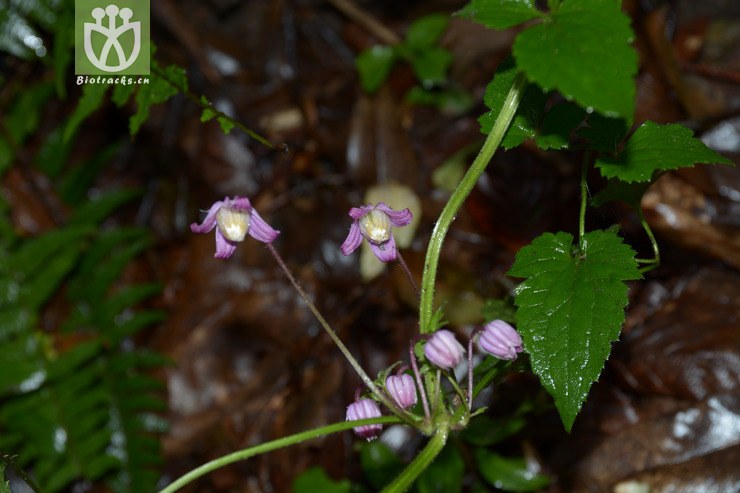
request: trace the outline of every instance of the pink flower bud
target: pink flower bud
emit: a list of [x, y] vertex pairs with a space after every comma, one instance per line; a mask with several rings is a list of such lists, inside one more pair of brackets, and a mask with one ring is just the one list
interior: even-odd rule
[[500, 359], [513, 361], [517, 358], [517, 354], [523, 351], [521, 336], [518, 333], [511, 325], [501, 320], [495, 320], [488, 323], [484, 326], [480, 336], [479, 343], [481, 349]]
[[417, 394], [415, 385], [412, 377], [406, 374], [388, 376], [385, 383], [387, 392], [399, 407], [406, 410], [416, 404], [417, 400]]
[[[352, 403], [347, 407], [346, 416], [346, 421], [353, 421], [370, 418], [381, 417], [381, 412], [379, 406], [374, 400], [365, 398], [359, 399]], [[370, 441], [374, 440], [380, 433], [382, 429], [382, 424], [372, 424], [360, 426], [353, 428], [354, 432], [360, 437]]]
[[426, 358], [434, 365], [442, 369], [448, 370], [453, 369], [459, 365], [463, 360], [465, 355], [465, 350], [461, 344], [457, 341], [453, 333], [448, 330], [443, 329], [435, 332], [427, 342], [424, 347], [424, 353]]

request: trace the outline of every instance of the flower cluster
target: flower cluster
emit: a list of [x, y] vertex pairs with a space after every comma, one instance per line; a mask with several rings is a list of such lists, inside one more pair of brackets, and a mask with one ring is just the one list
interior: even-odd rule
[[[216, 247], [215, 257], [225, 259], [233, 254], [238, 243], [244, 241], [247, 236], [269, 245], [281, 234], [265, 222], [252, 206], [248, 198], [239, 196], [232, 198], [227, 197], [211, 206], [202, 222], [190, 224], [191, 230], [196, 233], [207, 233], [215, 229]], [[344, 255], [350, 255], [359, 247], [364, 236], [376, 258], [386, 263], [397, 260], [408, 270], [397, 249], [392, 229], [410, 224], [413, 216], [408, 208], [397, 212], [382, 202], [376, 205], [369, 204], [349, 210], [349, 215], [353, 220], [347, 237], [340, 248]], [[384, 391], [378, 390], [374, 384], [369, 383], [377, 399], [383, 402], [398, 416], [412, 417], [411, 410], [416, 404], [420, 395], [427, 423], [431, 418], [429, 404], [412, 343], [409, 352], [413, 376], [404, 372], [407, 367], [403, 367], [394, 375], [388, 375], [384, 383]], [[474, 340], [480, 335], [478, 342], [482, 350], [500, 359], [513, 361], [523, 349], [521, 337], [512, 326], [501, 320], [495, 320], [473, 331], [468, 346], [468, 407], [472, 400], [472, 349]], [[445, 371], [452, 371], [465, 360], [465, 349], [450, 330], [442, 329], [424, 337], [426, 341], [423, 350], [424, 357], [429, 364]], [[354, 402], [347, 407], [345, 418], [349, 421], [377, 418], [381, 416], [380, 406], [376, 400], [360, 397], [358, 392]], [[368, 440], [376, 439], [382, 430], [382, 424], [370, 424], [353, 427], [357, 435]], [[290, 273], [286, 273], [296, 288], [303, 292]], [[274, 248], [270, 247], [270, 251], [278, 258], [278, 262], [286, 269]], [[462, 399], [467, 398], [458, 390]]]
[[[513, 361], [523, 350], [521, 337], [511, 325], [502, 320], [494, 320], [473, 331], [469, 341], [468, 378], [469, 384], [467, 400], [470, 407], [472, 399], [472, 346], [477, 337], [480, 348], [485, 352], [502, 360]], [[417, 404], [417, 387], [420, 394], [426, 417], [431, 417], [426, 395], [415, 359], [412, 342], [410, 352], [411, 363], [416, 377], [416, 385], [413, 377], [401, 370], [395, 375], [387, 376], [385, 383], [385, 391], [401, 412], [405, 412]], [[452, 330], [440, 329], [429, 336], [423, 348], [424, 357], [430, 364], [442, 370], [451, 371], [458, 367], [465, 359], [465, 348], [456, 338]], [[379, 405], [371, 399], [358, 399], [347, 408], [347, 420], [354, 420], [381, 416]], [[376, 439], [382, 430], [382, 425], [365, 425], [353, 428], [357, 435], [368, 440]]]

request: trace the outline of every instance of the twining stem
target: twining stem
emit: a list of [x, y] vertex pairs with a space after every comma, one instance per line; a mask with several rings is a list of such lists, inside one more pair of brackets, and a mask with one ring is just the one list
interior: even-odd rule
[[226, 120], [258, 142], [271, 149], [278, 150], [282, 152], [287, 152], [288, 148], [286, 144], [282, 143], [277, 145], [273, 144], [266, 138], [255, 132], [238, 120], [219, 110], [215, 106], [209, 102], [205, 102], [195, 94], [189, 91], [186, 87], [182, 87], [172, 80], [157, 66], [153, 64], [152, 71], [155, 75], [163, 80], [175, 89], [204, 110], [208, 110], [213, 113], [215, 118]]
[[660, 253], [658, 244], [654, 235], [645, 217], [642, 209], [639, 203], [634, 207], [637, 211], [641, 224], [649, 239], [650, 239], [654, 255], [654, 259], [636, 259], [639, 263], [648, 264], [640, 268], [640, 272], [644, 273], [659, 266], [660, 262]]
[[420, 306], [420, 333], [426, 333], [433, 332], [434, 328], [431, 322], [434, 308], [434, 288], [441, 248], [448, 230], [457, 213], [500, 144], [516, 113], [522, 94], [527, 82], [526, 77], [520, 72], [516, 77], [499, 114], [479, 153], [444, 207], [432, 233], [426, 255], [421, 287]]
[[585, 233], [585, 217], [587, 205], [587, 196], [588, 192], [587, 185], [587, 177], [590, 158], [590, 152], [586, 151], [584, 155], [582, 166], [580, 182], [580, 191], [581, 199], [579, 215], [579, 246], [583, 248], [583, 240]]
[[215, 470], [230, 464], [281, 448], [297, 444], [304, 441], [346, 430], [359, 426], [374, 424], [390, 424], [401, 423], [400, 419], [394, 416], [382, 417], [336, 423], [257, 445], [252, 447], [234, 452], [206, 463], [187, 473], [163, 489], [158, 493], [172, 493], [195, 480]]
[[395, 478], [393, 482], [386, 486], [380, 493], [401, 493], [407, 490], [417, 478], [432, 462], [444, 447], [449, 435], [449, 431], [448, 422], [438, 424], [436, 430], [426, 445], [406, 468]]
[[365, 384], [376, 397], [392, 411], [399, 416], [404, 416], [403, 412], [384, 392], [380, 391], [357, 361], [321, 314], [297, 281], [277, 251], [271, 243], [267, 243], [267, 247], [294, 287], [303, 300], [330, 337]]

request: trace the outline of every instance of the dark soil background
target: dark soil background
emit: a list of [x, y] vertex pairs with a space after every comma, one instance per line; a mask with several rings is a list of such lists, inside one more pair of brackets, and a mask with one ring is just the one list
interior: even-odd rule
[[[382, 41], [370, 18], [400, 37], [422, 14], [458, 11], [464, 1], [354, 1], [365, 17], [347, 17], [339, 0], [152, 0], [152, 33], [160, 62], [185, 66], [192, 89], [274, 142], [287, 144], [288, 152], [271, 151], [236, 130], [225, 136], [215, 122], [200, 123], [200, 109], [181, 95], [156, 108], [135, 141], [127, 140], [127, 112], [109, 105], [85, 123], [79, 153], [124, 138], [124, 151], [107, 167], [99, 185], [103, 189], [121, 183], [146, 187], [144, 199], [121, 219], [150, 227], [157, 245], [130, 270], [132, 279], [159, 281], [165, 288], [157, 304], [171, 316], [137, 341], [171, 356], [175, 363], [160, 374], [167, 385], [171, 429], [163, 438], [165, 478], [172, 480], [205, 461], [248, 446], [343, 419], [359, 380], [311, 315], [260, 242], [245, 241], [230, 260], [214, 260], [213, 236], [191, 234], [188, 228], [216, 199], [247, 194], [265, 219], [282, 232], [275, 245], [326, 316], [371, 375], [404, 357], [418, 323], [413, 294], [397, 265], [365, 284], [360, 276], [358, 256], [343, 257], [338, 249], [349, 228], [348, 208], [361, 203], [367, 187], [394, 181], [414, 189], [424, 210], [413, 244], [403, 253], [412, 270], [420, 277], [425, 245], [447, 195], [430, 180], [432, 172], [458, 151], [482, 142], [477, 123], [486, 84], [509, 49], [515, 32], [494, 32], [455, 18], [441, 43], [455, 54], [449, 82], [471, 94], [477, 104], [465, 113], [408, 105], [403, 96], [415, 83], [409, 66], [397, 65], [388, 83], [373, 97], [362, 94], [353, 60], [360, 51]], [[615, 484], [634, 480], [650, 484], [653, 492], [740, 492], [740, 174], [736, 168], [703, 166], [663, 175], [644, 197], [643, 207], [661, 246], [662, 265], [633, 286], [624, 332], [569, 436], [551, 407], [536, 414], [526, 431], [507, 443], [509, 453], [522, 455], [555, 479], [550, 492], [614, 491]], [[696, 131], [708, 145], [737, 162], [740, 158], [740, 4], [735, 0], [627, 1], [623, 3], [633, 19], [640, 59], [636, 121], [681, 122]], [[544, 231], [577, 229], [579, 154], [545, 153], [526, 143], [519, 149], [498, 153], [453, 226], [442, 255], [439, 297], [461, 312], [457, 330], [478, 319], [482, 299], [507, 295], [513, 285], [504, 276], [519, 248]], [[348, 431], [217, 470], [185, 492], [285, 492], [297, 474], [318, 464], [332, 477], [361, 480], [353, 435]], [[30, 193], [28, 172], [13, 167], [2, 184], [19, 228], [32, 235], [53, 225], [52, 213]], [[588, 215], [589, 228], [620, 224], [628, 241], [646, 258], [653, 254], [634, 213], [612, 204]], [[517, 373], [493, 395], [491, 405], [540, 392], [534, 376]], [[49, 108], [49, 122], [60, 121], [71, 106]]]

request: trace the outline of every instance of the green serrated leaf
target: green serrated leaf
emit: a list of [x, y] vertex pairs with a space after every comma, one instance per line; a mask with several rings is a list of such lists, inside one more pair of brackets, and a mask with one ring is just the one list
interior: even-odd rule
[[637, 71], [637, 54], [629, 44], [634, 37], [628, 16], [620, 11], [619, 3], [612, 0], [568, 0], [560, 5], [559, 9], [549, 14], [549, 22], [544, 22], [522, 31], [517, 37], [513, 46], [513, 53], [519, 67], [533, 81], [547, 91], [557, 89], [568, 99], [574, 100], [586, 108], [592, 108], [608, 116], [619, 116], [632, 120], [635, 101], [635, 84], [634, 77]]
[[479, 447], [475, 452], [476, 463], [483, 478], [496, 488], [514, 492], [527, 492], [540, 490], [549, 484], [551, 479], [547, 476], [529, 471], [526, 466], [526, 461], [522, 458], [507, 458]]
[[349, 493], [351, 490], [351, 483], [347, 480], [335, 481], [328, 477], [323, 469], [319, 467], [312, 467], [299, 475], [295, 480], [293, 484], [293, 493], [313, 493], [317, 492], [328, 493]]
[[499, 30], [509, 28], [544, 15], [544, 14], [536, 9], [534, 0], [473, 0], [467, 5], [455, 14], [473, 20], [489, 28]]
[[356, 61], [356, 66], [359, 73], [361, 83], [364, 90], [371, 94], [375, 93], [387, 79], [397, 56], [396, 51], [393, 47], [380, 45], [376, 45], [364, 51], [357, 56]]
[[[545, 105], [546, 95], [535, 84], [528, 84], [525, 88], [521, 103], [518, 107], [511, 125], [505, 134], [501, 144], [503, 148], [510, 149], [519, 145], [527, 139], [534, 137]], [[487, 87], [484, 98], [485, 105], [492, 110], [482, 115], [478, 120], [481, 126], [481, 133], [489, 134], [493, 125], [500, 113], [507, 95], [513, 84], [518, 71], [512, 58], [508, 58], [499, 65], [493, 80]]]
[[83, 121], [100, 107], [109, 88], [109, 84], [85, 84], [82, 89], [82, 94], [74, 111], [67, 121], [63, 136], [64, 141], [70, 140], [77, 130]]
[[585, 110], [577, 105], [570, 103], [559, 103], [551, 108], [545, 115], [543, 119], [537, 136], [535, 140], [538, 147], [545, 150], [558, 149], [563, 149], [569, 146], [571, 132], [582, 122], [585, 115]]
[[573, 236], [565, 232], [543, 234], [518, 252], [515, 262], [508, 275], [526, 278], [517, 288], [515, 301], [518, 308], [516, 317], [517, 327], [523, 338], [525, 350], [529, 353], [533, 370], [540, 378], [543, 385], [553, 397], [565, 427], [569, 431], [587, 395], [591, 385], [598, 377], [610, 352], [612, 342], [617, 341], [624, 319], [624, 308], [627, 303], [627, 287], [623, 281], [641, 278], [634, 251], [614, 233], [609, 231], [592, 231], [584, 235], [581, 247], [573, 246]]
[[693, 166], [698, 163], [711, 164], [734, 164], [730, 160], [709, 148], [705, 144], [695, 137], [690, 129], [678, 124], [662, 125], [649, 121], [641, 125], [630, 138], [622, 152], [615, 157], [604, 157], [596, 161], [596, 166], [601, 170], [601, 174], [608, 178], [616, 178], [625, 182], [645, 182], [652, 179], [654, 172]]
[[178, 93], [178, 90], [184, 90], [188, 87], [185, 72], [182, 68], [175, 65], [171, 65], [161, 70], [162, 75], [152, 75], [149, 79], [150, 83], [140, 85], [136, 96], [137, 112], [130, 118], [129, 125], [130, 135], [135, 137], [142, 125], [149, 117], [150, 109], [152, 105], [163, 103], [173, 96]]

